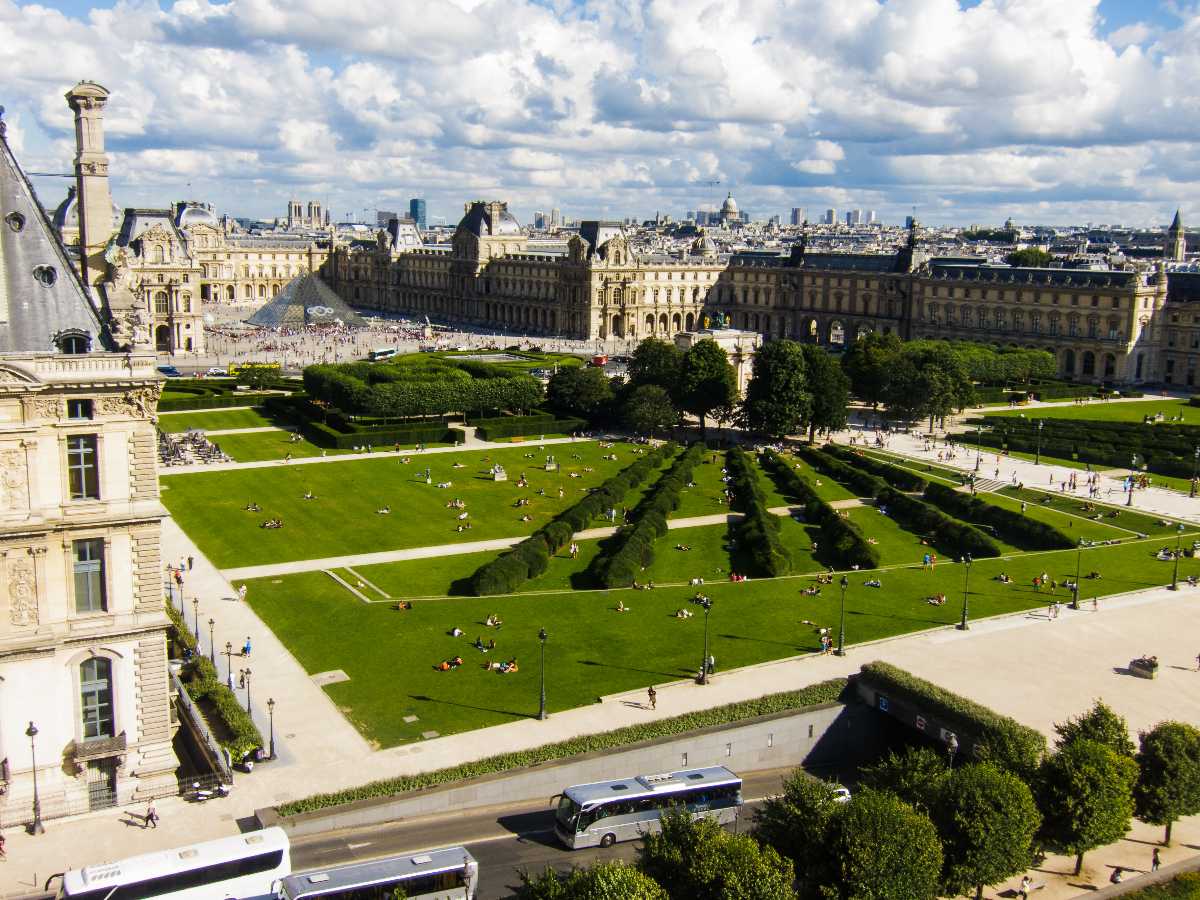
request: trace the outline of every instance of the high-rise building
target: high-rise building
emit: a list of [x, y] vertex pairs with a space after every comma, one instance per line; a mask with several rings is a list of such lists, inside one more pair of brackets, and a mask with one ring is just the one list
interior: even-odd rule
[[539, 210], [534, 212], [533, 217], [533, 226], [535, 229], [544, 230], [546, 226], [546, 219], [544, 211]]
[[411, 198], [409, 204], [409, 216], [417, 225], [421, 229], [425, 229], [427, 221], [426, 200], [418, 198]]
[[914, 216], [910, 215], [905, 217], [905, 228], [911, 230], [914, 226], [916, 221]]
[[855, 226], [861, 225], [863, 221], [863, 209], [854, 209], [849, 215], [849, 219], [848, 224]]
[[395, 211], [377, 210], [377, 225], [386, 228], [391, 220], [400, 218], [399, 214]]
[[805, 220], [805, 209], [802, 207], [795, 207], [791, 209], [790, 225], [797, 226], [804, 224]]
[[876, 224], [877, 220], [877, 214], [876, 210], [869, 210], [867, 214], [866, 220], [867, 224]]
[[835, 208], [831, 208], [826, 211], [824, 219], [824, 224], [832, 225], [837, 223], [837, 211]]
[[562, 227], [562, 220], [560, 208], [553, 208], [551, 212], [550, 226], [554, 228]]

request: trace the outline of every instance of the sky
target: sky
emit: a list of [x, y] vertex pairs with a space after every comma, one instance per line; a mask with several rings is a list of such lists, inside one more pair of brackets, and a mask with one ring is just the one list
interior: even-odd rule
[[[802, 207], [814, 221], [826, 208], [875, 210], [886, 223], [913, 213], [929, 224], [1084, 224], [1166, 225], [1178, 206], [1187, 221], [1200, 221], [1200, 0], [340, 0], [122, 0], [115, 2], [0, 0], [0, 92], [10, 144], [29, 172], [71, 173], [74, 124], [62, 95], [79, 79], [97, 80], [112, 92], [105, 123], [114, 201], [121, 206], [160, 206], [185, 198], [210, 202], [223, 214], [257, 217], [284, 216], [288, 199], [319, 200], [339, 219], [373, 219], [377, 208], [405, 213], [409, 197], [425, 197], [431, 221], [455, 223], [470, 199], [504, 199], [522, 222], [557, 207], [569, 218], [645, 218], [718, 205], [728, 192], [756, 219]], [[65, 195], [69, 179], [37, 177], [38, 196], [51, 208]]]

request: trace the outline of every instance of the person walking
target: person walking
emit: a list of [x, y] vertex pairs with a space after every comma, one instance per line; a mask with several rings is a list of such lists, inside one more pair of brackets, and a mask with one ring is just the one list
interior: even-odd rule
[[194, 557], [189, 555], [187, 558], [187, 568], [189, 572], [193, 569], [194, 561]]
[[252, 648], [251, 639], [248, 635], [242, 650], [242, 657], [250, 657]]
[[1028, 896], [1032, 883], [1032, 879], [1026, 874], [1022, 879], [1017, 892], [1018, 896], [1022, 900], [1028, 900]]
[[1158, 871], [1161, 865], [1160, 852], [1159, 848], [1155, 847], [1152, 852], [1151, 867], [1151, 872]]
[[148, 804], [145, 816], [145, 827], [157, 828], [157, 822], [160, 820], [152, 799]]
[[651, 710], [656, 710], [657, 693], [653, 685], [648, 687], [647, 695]]

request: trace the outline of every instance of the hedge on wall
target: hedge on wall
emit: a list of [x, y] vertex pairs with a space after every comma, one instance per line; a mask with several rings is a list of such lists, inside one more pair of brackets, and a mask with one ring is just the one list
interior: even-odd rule
[[843, 517], [825, 501], [818, 496], [811, 486], [790, 467], [787, 460], [773, 450], [767, 450], [765, 457], [785, 490], [805, 504], [805, 520], [820, 527], [820, 559], [838, 569], [854, 568], [869, 569], [877, 568], [881, 562], [878, 550], [868, 542], [857, 525], [848, 518]]
[[[650, 450], [629, 466], [606, 481], [580, 501], [557, 515], [552, 521], [503, 555], [481, 566], [471, 577], [471, 591], [476, 596], [512, 593], [525, 581], [545, 570], [551, 556], [568, 543], [575, 532], [582, 530], [607, 510], [618, 506], [629, 490], [640, 484], [663, 464], [668, 447]], [[670, 444], [669, 453], [675, 453], [675, 447]]]
[[692, 470], [699, 462], [705, 450], [701, 444], [694, 444], [681, 456], [634, 510], [631, 517], [634, 524], [618, 531], [604, 551], [593, 559], [591, 571], [596, 582], [606, 587], [628, 586], [634, 582], [638, 573], [653, 562], [655, 542], [668, 532], [667, 516], [678, 507], [681, 491], [689, 482]]
[[361, 800], [391, 797], [476, 777], [515, 770], [562, 760], [576, 755], [622, 747], [643, 741], [679, 735], [700, 729], [729, 724], [766, 715], [796, 711], [839, 701], [848, 682], [843, 678], [836, 678], [793, 691], [767, 695], [759, 698], [609, 731], [585, 735], [527, 750], [503, 754], [448, 768], [378, 781], [334, 793], [321, 794], [280, 805], [276, 812], [285, 817], [337, 806]]
[[157, 408], [159, 412], [173, 412], [248, 406], [257, 406], [273, 395], [258, 393], [245, 392], [236, 394], [200, 394], [193, 398], [170, 398], [160, 399]]
[[482, 440], [490, 440], [518, 436], [530, 436], [544, 434], [569, 434], [588, 429], [588, 424], [584, 419], [572, 418], [557, 419], [551, 414], [531, 416], [517, 416], [472, 420], [477, 429], [477, 434]]
[[462, 432], [448, 428], [442, 423], [424, 425], [418, 424], [344, 433], [320, 422], [310, 420], [299, 426], [303, 436], [315, 445], [328, 448], [347, 449], [368, 444], [382, 448], [389, 444], [444, 443], [455, 443], [462, 439]]
[[972, 523], [984, 523], [993, 527], [1000, 539], [1023, 550], [1073, 549], [1076, 545], [1075, 540], [1053, 526], [988, 502], [984, 499], [961, 492], [939, 483], [930, 483], [924, 493], [924, 499], [957, 518]]
[[858, 678], [872, 688], [896, 699], [903, 699], [947, 724], [958, 734], [973, 737], [976, 760], [995, 763], [1027, 780], [1032, 777], [1046, 752], [1046, 739], [1041, 733], [962, 696], [955, 694], [888, 663], [877, 661], [863, 665]]
[[731, 479], [729, 486], [733, 494], [732, 506], [745, 514], [734, 526], [733, 531], [737, 549], [752, 569], [751, 574], [761, 577], [776, 577], [791, 572], [792, 562], [790, 553], [780, 540], [778, 518], [769, 512], [758, 477], [750, 463], [750, 457], [739, 448], [735, 447], [726, 453], [726, 463]]

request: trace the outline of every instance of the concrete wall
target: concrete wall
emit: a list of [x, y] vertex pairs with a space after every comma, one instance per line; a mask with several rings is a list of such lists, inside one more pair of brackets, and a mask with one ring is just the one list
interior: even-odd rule
[[329, 809], [282, 818], [272, 808], [256, 811], [262, 827], [280, 825], [295, 837], [449, 812], [524, 801], [547, 803], [567, 785], [719, 764], [739, 772], [799, 766], [822, 767], [848, 764], [876, 752], [884, 718], [864, 705], [837, 703], [811, 708], [799, 713], [784, 713], [631, 745], [625, 748], [579, 755], [563, 761], [459, 782], [449, 786], [406, 794], [399, 797], [360, 801]]

